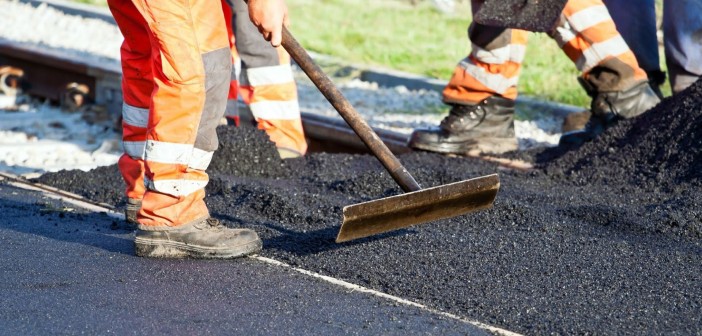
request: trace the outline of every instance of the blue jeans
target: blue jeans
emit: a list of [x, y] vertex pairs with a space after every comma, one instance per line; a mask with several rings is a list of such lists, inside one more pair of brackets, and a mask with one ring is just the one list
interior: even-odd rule
[[[702, 0], [664, 0], [663, 7], [663, 25], [665, 57], [672, 89], [674, 93], [678, 93], [702, 76]], [[650, 74], [660, 72], [657, 40], [656, 35], [655, 0], [604, 0], [619, 31], [636, 56], [641, 67]]]

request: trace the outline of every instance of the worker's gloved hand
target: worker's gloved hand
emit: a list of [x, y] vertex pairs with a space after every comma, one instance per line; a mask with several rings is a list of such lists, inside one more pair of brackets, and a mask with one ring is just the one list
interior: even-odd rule
[[270, 42], [272, 46], [276, 47], [281, 44], [282, 34], [282, 26], [289, 26], [288, 9], [285, 0], [248, 0], [249, 14], [251, 21], [258, 29], [266, 40]]

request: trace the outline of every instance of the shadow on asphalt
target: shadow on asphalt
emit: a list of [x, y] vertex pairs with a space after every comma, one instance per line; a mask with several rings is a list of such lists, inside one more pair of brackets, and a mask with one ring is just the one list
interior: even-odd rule
[[5, 216], [5, 220], [0, 220], [0, 230], [7, 229], [26, 234], [41, 236], [55, 240], [86, 245], [121, 254], [134, 255], [133, 238], [118, 237], [132, 233], [122, 226], [121, 220], [112, 218], [103, 213], [87, 212], [76, 212], [71, 205], [62, 205], [60, 201], [45, 199], [29, 199], [25, 202], [3, 199], [0, 202], [0, 208]]
[[[410, 229], [403, 229], [342, 243], [336, 243], [335, 240], [341, 226], [320, 229], [311, 231], [297, 231], [286, 228], [282, 225], [277, 225], [271, 222], [256, 224], [260, 227], [265, 227], [278, 233], [272, 237], [262, 237], [264, 249], [275, 249], [299, 256], [306, 256], [326, 252], [357, 245], [360, 245], [401, 235], [405, 235], [414, 231]], [[246, 227], [251, 227], [251, 223], [246, 223], [240, 219], [229, 215], [218, 213], [213, 213], [214, 217], [224, 220], [237, 226]]]

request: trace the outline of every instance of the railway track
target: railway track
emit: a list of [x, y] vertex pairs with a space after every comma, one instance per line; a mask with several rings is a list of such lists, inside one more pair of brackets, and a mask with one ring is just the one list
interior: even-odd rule
[[[33, 45], [24, 44], [0, 38], [0, 91], [11, 95], [21, 91], [32, 96], [44, 98], [58, 104], [67, 109], [78, 109], [86, 104], [102, 107], [117, 124], [121, 114], [122, 101], [121, 82], [121, 70], [118, 64], [54, 49], [43, 48]], [[341, 119], [307, 112], [303, 110], [301, 114], [310, 152], [370, 153], [367, 147], [346, 123]], [[88, 6], [57, 1], [21, 0], [36, 6], [43, 4], [51, 6], [68, 14], [97, 19], [115, 23], [109, 12], [94, 9]], [[389, 130], [374, 128], [379, 137], [393, 153], [400, 154], [412, 151], [407, 145], [407, 135]], [[481, 159], [493, 162], [506, 168], [523, 170], [532, 168], [529, 164], [497, 157], [480, 156]], [[252, 116], [242, 113], [241, 118], [245, 121]]]
[[[121, 71], [118, 67], [88, 59], [80, 58], [57, 51], [19, 44], [11, 41], [0, 39], [0, 78], [7, 95], [21, 91], [32, 96], [48, 99], [68, 109], [76, 109], [90, 102], [104, 107], [116, 122], [121, 114], [122, 98], [120, 81]], [[311, 152], [362, 153], [370, 153], [366, 146], [347, 124], [343, 120], [302, 111], [302, 121]], [[393, 153], [400, 154], [413, 151], [407, 145], [407, 135], [383, 129], [373, 128], [378, 135]], [[532, 168], [528, 163], [492, 156], [479, 156], [480, 159], [492, 162], [509, 169], [528, 170]], [[246, 113], [241, 118], [246, 121]]]
[[[4, 87], [22, 91], [30, 95], [48, 99], [69, 109], [79, 108], [87, 102], [103, 106], [116, 121], [120, 117], [122, 104], [121, 81], [121, 70], [113, 65], [89, 59], [81, 58], [58, 51], [29, 46], [5, 40], [0, 40], [0, 66], [4, 66], [8, 75], [3, 78]], [[310, 113], [302, 112], [303, 126], [308, 137], [311, 151], [342, 152], [362, 153], [367, 151], [364, 144], [342, 120]], [[406, 135], [382, 129], [374, 129], [393, 152], [402, 154], [411, 150], [406, 145]]]

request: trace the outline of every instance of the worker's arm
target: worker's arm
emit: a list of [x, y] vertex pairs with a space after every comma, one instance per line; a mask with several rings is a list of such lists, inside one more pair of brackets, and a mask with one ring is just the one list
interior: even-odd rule
[[288, 19], [288, 11], [286, 3], [284, 0], [248, 0], [249, 15], [252, 22], [262, 34], [264, 38], [268, 41], [275, 47], [279, 46], [281, 44], [282, 34], [282, 29], [283, 25], [287, 26], [289, 22]]

